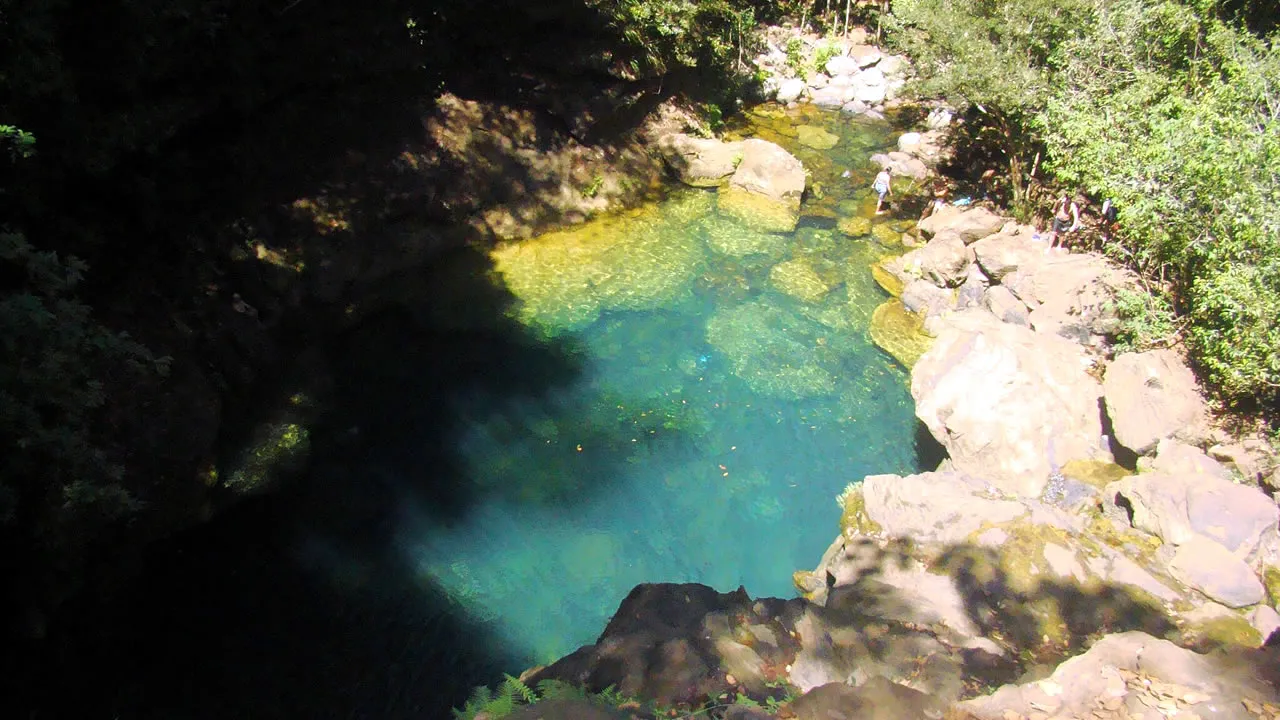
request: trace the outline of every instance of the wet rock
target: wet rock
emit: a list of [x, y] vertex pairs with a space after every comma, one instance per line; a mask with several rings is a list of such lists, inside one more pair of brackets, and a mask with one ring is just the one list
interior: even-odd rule
[[1110, 459], [1103, 442], [1099, 401], [1102, 387], [1085, 372], [1090, 363], [1079, 346], [1062, 338], [1039, 334], [1019, 326], [1003, 323], [986, 312], [970, 310], [948, 315], [933, 346], [913, 368], [911, 390], [916, 403], [916, 414], [944, 447], [957, 470], [984, 477], [1008, 493], [1038, 498], [1053, 471], [1072, 459]]
[[921, 221], [918, 228], [926, 236], [934, 236], [949, 232], [956, 234], [966, 244], [971, 244], [1000, 230], [1007, 220], [985, 208], [961, 208], [953, 206], [945, 206], [938, 211]]
[[683, 134], [669, 134], [660, 138], [658, 147], [668, 165], [685, 184], [695, 187], [715, 187], [724, 183], [734, 172], [738, 163], [743, 157], [742, 142], [727, 143], [716, 139], [698, 138]]
[[1123, 445], [1139, 455], [1150, 453], [1161, 439], [1173, 437], [1191, 444], [1200, 444], [1207, 439], [1207, 409], [1194, 375], [1173, 350], [1162, 349], [1139, 353], [1128, 353], [1118, 356], [1107, 368], [1103, 386], [1107, 413], [1113, 425], [1116, 439]]
[[827, 150], [836, 146], [839, 140], [837, 136], [820, 127], [808, 125], [802, 125], [797, 128], [799, 143], [807, 147], [820, 150]]
[[1238, 557], [1259, 565], [1272, 560], [1280, 546], [1277, 524], [1280, 520], [1280, 509], [1256, 488], [1235, 484], [1217, 477], [1195, 474], [1145, 473], [1107, 485], [1105, 496], [1124, 502], [1134, 527], [1158, 536], [1165, 542], [1178, 545], [1203, 537], [1213, 540]]
[[720, 208], [763, 230], [776, 231], [792, 231], [798, 221], [800, 204], [806, 183], [804, 168], [799, 160], [774, 143], [756, 139], [743, 140], [743, 156], [729, 182], [728, 190], [721, 193]]
[[837, 230], [843, 234], [852, 237], [863, 237], [870, 234], [872, 226], [871, 220], [865, 217], [855, 216], [841, 219], [837, 225]]
[[924, 331], [923, 323], [918, 315], [907, 310], [902, 301], [890, 300], [877, 307], [872, 316], [868, 332], [873, 342], [909, 370], [932, 344], [933, 338]]
[[1179, 546], [1169, 565], [1170, 571], [1176, 579], [1201, 592], [1210, 598], [1230, 607], [1237, 608], [1257, 604], [1265, 598], [1265, 590], [1257, 577], [1246, 563], [1221, 545], [1206, 538], [1196, 536]]

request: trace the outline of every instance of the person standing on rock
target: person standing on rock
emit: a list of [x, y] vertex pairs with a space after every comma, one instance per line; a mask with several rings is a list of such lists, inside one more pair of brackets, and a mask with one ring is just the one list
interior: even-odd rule
[[879, 215], [883, 213], [882, 206], [886, 197], [891, 196], [891, 167], [885, 166], [879, 174], [875, 177], [872, 187], [877, 192], [878, 196], [877, 204], [875, 214]]
[[[1080, 226], [1079, 207], [1068, 194], [1064, 194], [1053, 207], [1052, 229], [1050, 240], [1050, 247], [1058, 247], [1060, 237], [1076, 230]], [[1066, 243], [1065, 237], [1061, 237], [1064, 247]]]

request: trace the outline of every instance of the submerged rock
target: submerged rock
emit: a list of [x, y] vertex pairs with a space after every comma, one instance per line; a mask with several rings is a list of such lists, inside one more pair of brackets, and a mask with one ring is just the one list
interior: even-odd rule
[[873, 313], [869, 330], [869, 334], [875, 344], [893, 357], [909, 371], [931, 345], [935, 339], [924, 331], [923, 322], [919, 316], [907, 310], [900, 300], [891, 300], [880, 305]]
[[[807, 147], [819, 150], [828, 150], [838, 145], [839, 137], [820, 127], [809, 125], [802, 125], [797, 128], [799, 142]], [[843, 100], [838, 104], [842, 104]]]
[[703, 226], [706, 236], [708, 246], [716, 252], [730, 257], [739, 258], [754, 256], [779, 257], [785, 253], [788, 242], [787, 237], [774, 233], [764, 232], [723, 216], [717, 215], [704, 221]]
[[729, 188], [721, 192], [720, 208], [763, 230], [787, 232], [794, 230], [799, 217], [799, 210], [806, 183], [804, 168], [798, 159], [774, 143], [756, 139], [743, 140], [743, 157], [729, 182]]
[[736, 307], [720, 309], [707, 323], [707, 340], [731, 365], [735, 374], [746, 382], [754, 391], [774, 397], [795, 398], [829, 395], [836, 390], [839, 355], [829, 347], [820, 346], [816, 341], [824, 331], [821, 326], [769, 303], [751, 302]]
[[812, 303], [818, 302], [830, 291], [829, 287], [807, 262], [801, 259], [795, 259], [776, 265], [770, 272], [770, 282], [780, 292], [803, 302]]

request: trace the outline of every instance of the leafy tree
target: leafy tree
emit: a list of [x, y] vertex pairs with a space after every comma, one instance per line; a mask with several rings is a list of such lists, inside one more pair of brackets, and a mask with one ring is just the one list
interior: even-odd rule
[[1060, 179], [1119, 201], [1125, 233], [1119, 249], [1149, 275], [1159, 278], [1189, 322], [1187, 337], [1208, 378], [1231, 398], [1276, 398], [1280, 383], [1280, 213], [1275, 208], [1280, 195], [1280, 49], [1193, 6], [1172, 0], [1124, 0], [1096, 6], [1096, 32], [1071, 42], [1060, 85], [1045, 109], [1043, 123], [1050, 167]]
[[1055, 69], [1063, 62], [1064, 44], [1082, 34], [1090, 5], [1088, 0], [895, 0], [888, 24], [894, 42], [912, 57], [922, 77], [910, 90], [919, 97], [944, 97], [962, 110], [976, 110], [977, 136], [996, 150], [1003, 159], [1015, 210], [1027, 201], [1026, 187], [1041, 145], [1036, 123], [1053, 87]]

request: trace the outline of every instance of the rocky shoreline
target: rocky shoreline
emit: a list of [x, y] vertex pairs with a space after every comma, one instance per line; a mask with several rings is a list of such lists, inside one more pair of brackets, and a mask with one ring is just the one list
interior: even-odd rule
[[[885, 304], [907, 323], [873, 322], [872, 338], [909, 366], [917, 416], [949, 456], [936, 470], [909, 476], [870, 475], [840, 495], [840, 532], [815, 569], [794, 575], [801, 599], [750, 598], [743, 590], [723, 594], [701, 585], [641, 585], [629, 595], [596, 643], [522, 677], [529, 685], [552, 678], [599, 691], [609, 687], [667, 708], [719, 702], [725, 718], [941, 717], [1022, 718], [1280, 718], [1280, 643], [1267, 642], [1280, 626], [1280, 508], [1261, 486], [1275, 483], [1276, 463], [1262, 448], [1212, 427], [1204, 396], [1182, 358], [1173, 349], [1114, 354], [1107, 339], [1116, 331], [1115, 294], [1136, 287], [1136, 278], [1098, 255], [1054, 251], [1035, 229], [983, 207], [946, 207], [918, 224], [920, 246], [872, 269], [894, 298]], [[874, 117], [883, 106], [847, 107], [874, 78], [849, 83], [889, 57], [854, 43], [826, 62], [828, 73], [798, 88], [794, 77], [772, 83], [778, 102], [808, 101]], [[747, 187], [737, 174], [751, 152], [745, 145], [668, 135], [660, 141], [668, 162], [688, 185]], [[947, 116], [935, 111], [926, 126], [899, 139], [899, 151], [873, 160], [925, 179], [944, 152]], [[794, 212], [793, 193], [758, 183], [767, 202]], [[780, 42], [760, 62], [777, 66]], [[881, 103], [901, 86], [889, 80]]]

